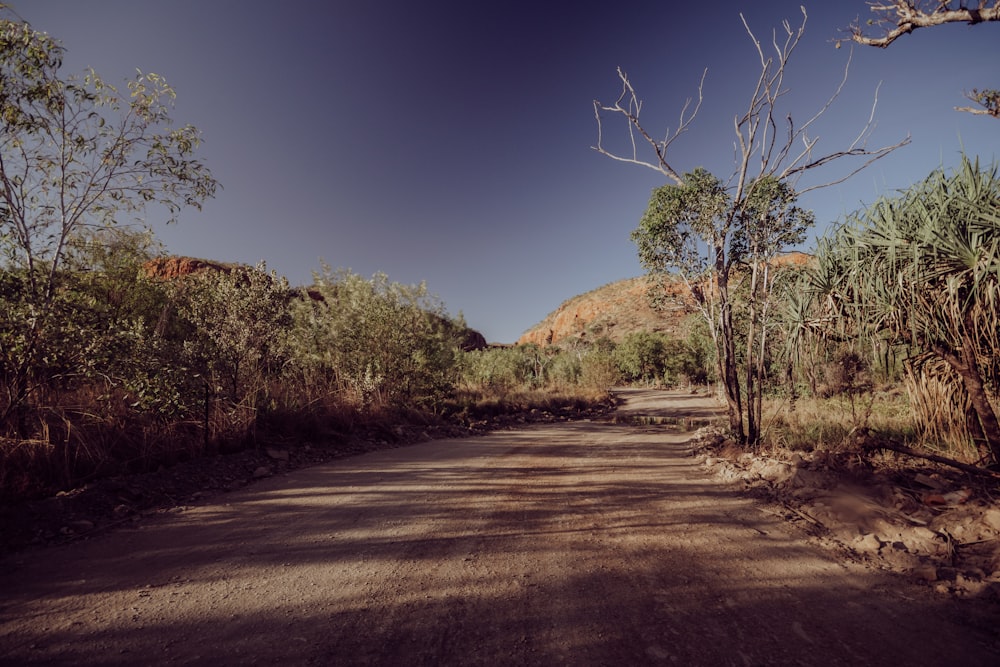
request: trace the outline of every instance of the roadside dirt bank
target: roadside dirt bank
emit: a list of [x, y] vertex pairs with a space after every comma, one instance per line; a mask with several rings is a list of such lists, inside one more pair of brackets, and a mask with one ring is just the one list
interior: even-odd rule
[[17, 553], [0, 560], [0, 664], [620, 665], [625, 664], [741, 665], [1000, 664], [999, 606], [980, 600], [954, 600], [908, 578], [867, 568], [807, 542], [805, 533], [744, 492], [743, 484], [722, 483], [691, 452], [691, 434], [682, 427], [718, 411], [712, 400], [678, 393], [626, 392], [620, 419], [544, 425], [468, 439], [440, 440], [352, 457], [263, 479], [250, 486], [165, 515], [148, 516], [85, 541]]

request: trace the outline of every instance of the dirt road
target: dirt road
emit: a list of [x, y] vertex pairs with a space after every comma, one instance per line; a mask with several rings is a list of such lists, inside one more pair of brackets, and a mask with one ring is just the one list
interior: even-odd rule
[[[5, 664], [558, 665], [1000, 665], [999, 615], [990, 607], [948, 600], [900, 579], [841, 563], [830, 553], [808, 545], [797, 530], [770, 515], [736, 490], [706, 478], [685, 451], [688, 436], [676, 427], [603, 422], [548, 425], [465, 440], [438, 441], [346, 459], [272, 478], [206, 504], [76, 544], [15, 555], [0, 563], [0, 662]], [[633, 391], [624, 410], [641, 415], [702, 417], [717, 409], [707, 398]]]

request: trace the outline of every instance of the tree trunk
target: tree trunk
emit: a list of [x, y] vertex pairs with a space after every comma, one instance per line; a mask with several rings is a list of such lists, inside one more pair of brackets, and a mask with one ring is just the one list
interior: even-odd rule
[[982, 440], [976, 443], [980, 449], [985, 449], [995, 462], [1000, 461], [1000, 423], [986, 393], [984, 384], [969, 334], [963, 334], [963, 347], [959, 354], [951, 351], [940, 345], [934, 346], [934, 352], [957, 372], [961, 378], [978, 422], [979, 429], [970, 429], [970, 433], [976, 438], [975, 430], [980, 432]]
[[742, 402], [735, 349], [735, 339], [732, 321], [732, 314], [728, 291], [728, 276], [725, 270], [717, 269], [717, 277], [720, 300], [720, 321], [722, 354], [720, 362], [728, 407], [728, 413], [731, 431], [734, 438], [741, 444], [745, 444], [746, 438], [743, 425], [742, 408]]
[[750, 301], [746, 329], [746, 391], [747, 412], [746, 431], [746, 441], [749, 446], [756, 447], [760, 437], [760, 430], [756, 407], [760, 399], [757, 381], [757, 363], [755, 351], [756, 319], [756, 303], [753, 293], [754, 287], [752, 279]]

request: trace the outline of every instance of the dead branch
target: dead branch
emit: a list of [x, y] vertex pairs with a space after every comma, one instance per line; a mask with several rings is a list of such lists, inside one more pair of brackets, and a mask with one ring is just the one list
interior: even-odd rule
[[[745, 188], [756, 180], [750, 173], [752, 161], [757, 160], [757, 176], [768, 176], [795, 181], [806, 172], [841, 158], [854, 157], [864, 158], [863, 163], [845, 176], [804, 189], [800, 193], [839, 184], [888, 154], [910, 142], [909, 135], [897, 143], [870, 149], [867, 143], [875, 127], [874, 113], [878, 102], [878, 92], [876, 88], [871, 114], [848, 148], [818, 157], [813, 156], [820, 138], [811, 134], [812, 128], [839, 97], [846, 83], [851, 61], [849, 56], [841, 79], [832, 95], [806, 122], [796, 126], [790, 114], [779, 120], [777, 105], [788, 92], [783, 83], [787, 65], [803, 36], [808, 16], [802, 7], [802, 23], [794, 30], [788, 21], [783, 22], [784, 41], [776, 30], [771, 39], [774, 54], [768, 55], [741, 13], [740, 17], [760, 59], [761, 70], [745, 114], [734, 118], [736, 167], [730, 182], [734, 184], [734, 197], [739, 202], [745, 193]], [[641, 122], [642, 102], [626, 73], [619, 67], [617, 71], [622, 88], [617, 100], [610, 105], [594, 100], [594, 111], [598, 129], [598, 138], [594, 150], [612, 159], [653, 169], [677, 185], [683, 185], [683, 178], [668, 157], [669, 148], [692, 124], [703, 102], [703, 88], [707, 70], [703, 72], [698, 88], [697, 103], [689, 98], [683, 106], [677, 127], [674, 131], [667, 130], [662, 140], [654, 139]], [[621, 153], [605, 146], [603, 114], [613, 114], [623, 118], [627, 128], [629, 149]], [[643, 151], [650, 151], [650, 157], [642, 157]]]
[[953, 110], [970, 113], [974, 115], [986, 115], [994, 117], [1000, 117], [1000, 113], [988, 109], [984, 109], [969, 107], [956, 106]]
[[975, 7], [969, 7], [964, 0], [953, 3], [947, 0], [894, 0], [886, 3], [869, 3], [870, 9], [877, 17], [871, 20], [870, 24], [881, 26], [893, 26], [885, 29], [883, 36], [868, 36], [857, 22], [850, 27], [852, 41], [864, 45], [886, 48], [898, 38], [919, 28], [931, 27], [951, 23], [965, 23], [972, 25], [984, 22], [1000, 20], [1000, 0], [995, 0], [991, 6], [986, 0], [980, 0]]
[[901, 444], [881, 439], [871, 443], [867, 446], [872, 449], [885, 449], [893, 451], [909, 456], [923, 459], [958, 469], [964, 472], [976, 475], [990, 478], [994, 480], [1000, 481], [1000, 474], [988, 469], [975, 466], [937, 455], [919, 452]]
[[[802, 7], [802, 22], [795, 31], [786, 20], [783, 24], [785, 39], [783, 44], [779, 44], [776, 31], [772, 39], [775, 55], [771, 58], [766, 57], [760, 40], [756, 37], [744, 16], [740, 15], [745, 29], [756, 49], [761, 63], [761, 73], [747, 113], [741, 118], [734, 119], [738, 150], [740, 155], [737, 173], [737, 199], [742, 195], [742, 185], [747, 182], [750, 161], [755, 153], [759, 153], [759, 176], [770, 175], [782, 180], [788, 179], [800, 194], [844, 182], [876, 161], [910, 142], [909, 136], [894, 144], [873, 148], [868, 148], [868, 141], [875, 127], [875, 113], [878, 103], [878, 89], [876, 89], [870, 114], [864, 125], [847, 148], [814, 158], [813, 153], [819, 141], [819, 136], [810, 135], [810, 130], [826, 113], [840, 96], [847, 82], [853, 53], [849, 55], [840, 81], [826, 102], [804, 123], [796, 127], [790, 114], [784, 118], [787, 129], [783, 143], [778, 143], [776, 106], [786, 91], [783, 86], [785, 70], [804, 33], [808, 17], [806, 11]], [[795, 183], [805, 172], [846, 157], [863, 157], [864, 161], [845, 176], [799, 190]], [[794, 152], [799, 144], [801, 148]]]
[[[667, 152], [670, 145], [687, 130], [697, 115], [703, 100], [703, 87], [707, 72], [707, 68], [703, 73], [697, 89], [698, 94], [697, 101], [692, 109], [692, 98], [687, 99], [681, 111], [678, 126], [674, 132], [667, 129], [663, 140], [657, 142], [640, 123], [641, 102], [626, 73], [619, 67], [617, 71], [623, 90], [613, 105], [604, 105], [599, 100], [594, 100], [594, 110], [598, 128], [598, 138], [597, 145], [591, 147], [601, 154], [615, 160], [643, 166], [659, 172], [678, 185], [683, 184], [683, 179], [667, 160]], [[631, 155], [622, 155], [606, 149], [603, 142], [603, 125], [601, 111], [620, 115], [626, 119], [631, 147]], [[643, 141], [652, 149], [657, 161], [651, 162], [639, 157], [640, 145]]]

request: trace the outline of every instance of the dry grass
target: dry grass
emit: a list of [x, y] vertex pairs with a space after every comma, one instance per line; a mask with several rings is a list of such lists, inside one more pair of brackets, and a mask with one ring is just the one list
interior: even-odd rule
[[799, 398], [793, 411], [789, 411], [787, 400], [772, 400], [765, 401], [763, 443], [766, 448], [808, 451], [821, 449], [837, 451], [855, 446], [858, 437], [864, 434], [878, 434], [914, 446], [917, 433], [906, 396], [899, 391], [875, 391], [866, 393], [825, 398]]
[[312, 394], [298, 387], [283, 395], [279, 386], [269, 388], [274, 399], [263, 409], [211, 399], [206, 416], [174, 421], [135, 412], [123, 398], [110, 398], [89, 387], [45, 397], [52, 407], [34, 407], [27, 418], [29, 438], [0, 438], [0, 503], [40, 497], [75, 488], [90, 481], [112, 475], [152, 471], [160, 467], [273, 442], [289, 446], [313, 442], [335, 441], [378, 431], [390, 431], [397, 426], [474, 426], [496, 425], [520, 416], [569, 415], [609, 404], [608, 392], [585, 390], [512, 390], [499, 394], [477, 391], [458, 392], [431, 411], [379, 401], [363, 401], [348, 392], [325, 391]]
[[524, 389], [508, 391], [501, 395], [484, 391], [467, 389], [456, 393], [455, 398], [447, 403], [446, 414], [464, 423], [490, 419], [506, 415], [518, 415], [529, 414], [533, 411], [541, 412], [582, 411], [609, 405], [610, 395], [606, 390], [560, 389], [545, 390], [539, 389]]
[[962, 387], [960, 378], [945, 362], [935, 359], [928, 359], [919, 364], [909, 367], [904, 375], [904, 381], [910, 400], [913, 416], [925, 448], [965, 462], [975, 462], [981, 455], [974, 445], [965, 419], [971, 407], [971, 401]]
[[[979, 456], [968, 435], [963, 422], [950, 418], [955, 393], [931, 382], [918, 395], [916, 406], [912, 394], [912, 386], [906, 392], [896, 389], [871, 391], [851, 396], [843, 395], [826, 398], [806, 398], [796, 401], [795, 411], [789, 411], [787, 401], [769, 400], [765, 404], [763, 448], [807, 451], [819, 450], [834, 451], [854, 451], [860, 444], [877, 445], [879, 441], [903, 445], [919, 451], [938, 454], [966, 463], [975, 463]], [[934, 415], [934, 419], [928, 419], [928, 414]]]

